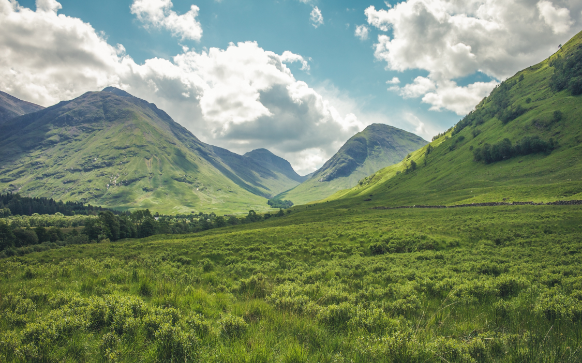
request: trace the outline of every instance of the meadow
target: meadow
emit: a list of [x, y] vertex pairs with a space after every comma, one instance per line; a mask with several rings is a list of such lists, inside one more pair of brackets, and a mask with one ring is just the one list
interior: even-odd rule
[[374, 210], [367, 208], [342, 208], [332, 203], [292, 208], [291, 214], [261, 222], [220, 228], [187, 235], [157, 235], [148, 238], [69, 246], [0, 260], [0, 360], [8, 362], [30, 361], [151, 362], [538, 362], [577, 362], [582, 360], [582, 239], [582, 206], [512, 206], [461, 208], [438, 210], [420, 209]]

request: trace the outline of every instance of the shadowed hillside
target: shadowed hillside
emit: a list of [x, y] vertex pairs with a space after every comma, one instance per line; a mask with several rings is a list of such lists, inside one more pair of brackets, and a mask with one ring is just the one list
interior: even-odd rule
[[4, 92], [0, 91], [0, 124], [10, 119], [26, 114], [38, 111], [43, 109], [44, 107], [34, 104], [29, 102], [23, 101]]

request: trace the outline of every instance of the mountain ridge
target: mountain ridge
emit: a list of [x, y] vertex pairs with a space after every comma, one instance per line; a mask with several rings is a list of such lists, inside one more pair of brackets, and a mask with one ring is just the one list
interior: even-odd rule
[[21, 100], [5, 92], [0, 91], [0, 124], [1, 124], [10, 119], [30, 113], [38, 111], [44, 109], [44, 107], [33, 103]]
[[276, 171], [272, 171], [251, 159], [202, 142], [155, 105], [115, 88], [109, 87], [100, 92], [89, 92], [73, 100], [65, 101], [37, 112], [9, 120], [0, 126], [0, 188], [3, 192], [16, 191], [29, 196], [44, 196], [121, 208], [155, 207], [161, 212], [195, 210], [226, 212], [244, 212], [250, 209], [268, 210], [267, 199], [299, 183]]

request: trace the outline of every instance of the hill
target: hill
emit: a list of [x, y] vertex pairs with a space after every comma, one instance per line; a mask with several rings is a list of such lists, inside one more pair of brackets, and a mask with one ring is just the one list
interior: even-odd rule
[[312, 201], [322, 199], [340, 190], [352, 187], [357, 184], [359, 180], [382, 168], [399, 162], [409, 153], [428, 143], [416, 135], [394, 127], [382, 124], [372, 124], [348, 140], [333, 157], [329, 160], [306, 181], [293, 189], [278, 196], [279, 199], [290, 200], [296, 204], [301, 204]]
[[[468, 115], [455, 126], [426, 146], [412, 153], [410, 158], [371, 175], [359, 185], [349, 190], [338, 192], [327, 200], [350, 205], [365, 203], [370, 206], [385, 206], [431, 204], [458, 204], [499, 201], [531, 201], [544, 202], [562, 199], [582, 199], [582, 125], [580, 121], [582, 101], [582, 31], [548, 59], [521, 71], [501, 84]], [[415, 168], [410, 167], [414, 160]]]
[[46, 109], [9, 120], [0, 126], [0, 191], [5, 192], [17, 192], [28, 197], [46, 197], [66, 201], [76, 201], [116, 208], [149, 208], [162, 213], [187, 213], [194, 211], [225, 213], [267, 209], [266, 199], [299, 184], [281, 173], [273, 172], [252, 159], [202, 142], [154, 105], [115, 88], [108, 88], [101, 92], [89, 92], [71, 101], [62, 102]]
[[0, 91], [0, 124], [10, 119], [29, 113], [38, 111], [43, 109], [44, 107], [25, 101], [23, 101], [4, 92]]

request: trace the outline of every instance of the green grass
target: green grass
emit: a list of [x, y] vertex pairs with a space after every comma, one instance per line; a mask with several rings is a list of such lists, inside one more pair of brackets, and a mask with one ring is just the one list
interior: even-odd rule
[[582, 351], [582, 266], [578, 263], [582, 250], [582, 206], [515, 206], [427, 210], [408, 210], [333, 209], [320, 206], [294, 208], [293, 214], [276, 220], [180, 236], [155, 236], [148, 239], [69, 247], [0, 260], [0, 332], [0, 361], [96, 361], [305, 362], [508, 362], [580, 361]]

